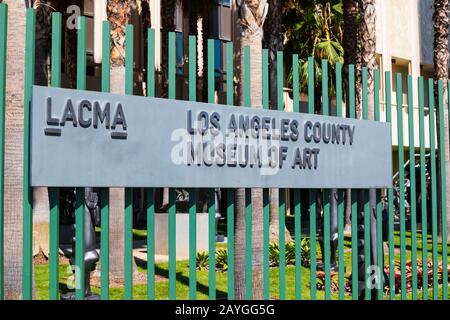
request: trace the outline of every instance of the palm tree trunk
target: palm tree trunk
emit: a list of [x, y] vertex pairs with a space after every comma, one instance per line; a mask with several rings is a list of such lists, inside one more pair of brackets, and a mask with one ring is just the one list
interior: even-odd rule
[[[35, 84], [45, 86], [49, 85], [48, 65], [48, 61], [50, 53], [51, 43], [51, 11], [52, 1], [40, 0], [35, 3], [36, 11], [36, 48], [35, 71]], [[35, 187], [33, 191], [33, 256], [37, 255], [40, 251], [46, 256], [48, 256], [49, 250], [49, 204], [48, 189], [45, 187]]]
[[[169, 32], [173, 32], [175, 29], [175, 0], [165, 0], [161, 2], [161, 23], [162, 27], [161, 36], [162, 60], [161, 68], [162, 72], [162, 97], [167, 97], [168, 93], [168, 46]], [[161, 203], [161, 207], [165, 211], [167, 208], [169, 200], [169, 189], [164, 187], [161, 191], [162, 199]]]
[[[277, 52], [283, 50], [282, 15], [282, 8], [280, 0], [268, 0], [270, 10], [268, 11], [264, 28], [264, 43], [268, 50], [269, 62], [269, 86], [270, 108], [277, 110], [277, 98], [278, 94], [277, 87]], [[274, 188], [275, 189], [270, 189], [270, 242], [279, 242], [279, 190]], [[285, 226], [285, 237], [286, 241], [291, 241], [290, 233]]]
[[[251, 66], [250, 74], [251, 78], [251, 103], [252, 107], [260, 108], [262, 100], [261, 57], [263, 30], [263, 26], [268, 7], [267, 0], [261, 0], [257, 1], [251, 0], [238, 1], [238, 6], [241, 30], [240, 47], [240, 58], [239, 63], [240, 79], [243, 79], [244, 67], [244, 47], [249, 46]], [[256, 187], [252, 192], [252, 287], [253, 299], [262, 299], [263, 288], [262, 233], [263, 228], [262, 209], [262, 189]], [[245, 299], [245, 237], [244, 233], [245, 227], [245, 189], [236, 189], [235, 223], [237, 227], [235, 233], [235, 299]], [[244, 105], [243, 85], [240, 85], [239, 104]]]
[[[349, 64], [356, 64], [357, 48], [357, 41], [358, 29], [357, 25], [358, 5], [357, 0], [344, 0], [343, 3], [344, 29], [343, 36], [344, 58], [343, 78], [346, 106], [346, 114], [348, 118], [350, 113], [349, 104], [349, 95], [348, 68]], [[347, 230], [351, 231], [351, 189], [347, 189], [345, 195], [345, 225]]]
[[[445, 182], [439, 180], [439, 187], [444, 188], [444, 182], [448, 194], [450, 187], [450, 173], [449, 138], [448, 109], [446, 108], [448, 101], [447, 90], [449, 54], [448, 45], [449, 12], [448, 8], [449, 2], [448, 0], [434, 0], [434, 6], [435, 10], [433, 15], [434, 33], [434, 75], [435, 101], [438, 101], [438, 81], [442, 79], [443, 85], [444, 111], [444, 146], [439, 146], [439, 148], [444, 148], [445, 152], [446, 179]], [[447, 196], [446, 210], [447, 214], [447, 230], [450, 230], [450, 197]], [[442, 200], [439, 192], [439, 215], [440, 221], [439, 226], [440, 232], [442, 227]], [[440, 176], [441, 170], [440, 161], [437, 161], [438, 176]], [[439, 117], [436, 117], [437, 128], [439, 128], [440, 122]], [[438, 142], [440, 137], [440, 133], [437, 129], [438, 137]]]
[[[108, 19], [111, 24], [111, 53], [110, 57], [111, 61], [110, 80], [112, 93], [117, 93], [124, 94], [125, 88], [125, 30], [129, 20], [129, 14], [130, 10], [128, 2], [117, 0], [112, 0], [107, 2], [107, 11]], [[124, 275], [124, 261], [123, 257], [124, 253], [124, 205], [125, 201], [123, 188], [111, 188], [109, 196], [110, 212], [110, 237], [109, 241], [110, 251], [110, 271], [113, 276], [117, 278], [122, 279]], [[136, 269], [135, 263], [133, 259], [133, 269]]]
[[[376, 45], [376, 21], [375, 0], [361, 0], [361, 16], [360, 27], [362, 51], [362, 61], [364, 66], [367, 67], [368, 73], [368, 81], [367, 85], [368, 89], [368, 116], [369, 120], [374, 120], [374, 70], [376, 67], [376, 59], [375, 55]], [[370, 215], [370, 261], [372, 265], [378, 265], [378, 257], [376, 253], [376, 241], [377, 243], [376, 230], [376, 189], [369, 189]], [[376, 300], [376, 290], [372, 290], [372, 297]], [[362, 221], [365, 219], [361, 217]], [[366, 242], [364, 246], [368, 245]]]
[[25, 42], [26, 20], [26, 6], [24, 1], [10, 0], [3, 1], [8, 5], [9, 17], [7, 41], [7, 61], [11, 62], [6, 69], [6, 102], [5, 125], [5, 146], [4, 207], [4, 238], [8, 241], [4, 248], [4, 289], [5, 299], [20, 299], [22, 289], [22, 262], [23, 226], [22, 222], [23, 214], [22, 206], [23, 194], [23, 126], [24, 88]]

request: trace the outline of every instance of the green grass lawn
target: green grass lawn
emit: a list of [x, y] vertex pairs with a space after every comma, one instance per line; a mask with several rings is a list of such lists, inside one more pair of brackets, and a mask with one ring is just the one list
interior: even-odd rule
[[[176, 284], [177, 292], [177, 299], [189, 299], [189, 272], [188, 261], [177, 261], [176, 268], [177, 280]], [[48, 299], [49, 295], [49, 271], [48, 264], [43, 264], [39, 265], [35, 265], [35, 279], [37, 299]], [[158, 263], [155, 267], [155, 273], [159, 276], [155, 284], [155, 291], [156, 299], [168, 299], [168, 263]], [[208, 299], [208, 271], [196, 271], [197, 280], [197, 299]], [[286, 267], [286, 299], [295, 299], [295, 267], [290, 265]], [[216, 294], [217, 298], [226, 298], [227, 294], [227, 284], [228, 272], [216, 272]], [[310, 268], [302, 266], [301, 271], [301, 287], [302, 299], [310, 299]], [[278, 298], [279, 294], [279, 268], [270, 268], [270, 294], [271, 298]], [[60, 288], [64, 293], [67, 289], [66, 284], [68, 279], [71, 274], [69, 265], [60, 265]], [[134, 285], [133, 290], [133, 295], [134, 299], [146, 299], [147, 291], [147, 285]], [[346, 282], [351, 272], [351, 252], [346, 250], [344, 254], [344, 263], [346, 267]], [[110, 288], [110, 299], [123, 299], [123, 288]], [[406, 255], [406, 260], [411, 259], [411, 233], [407, 232], [405, 236], [407, 247]], [[421, 243], [421, 235], [417, 233], [417, 256], [420, 260], [422, 254]], [[134, 230], [135, 238], [145, 239], [147, 233], [140, 230]], [[400, 239], [399, 234], [396, 230], [395, 235], [395, 247], [399, 249]], [[351, 248], [351, 238], [345, 238], [345, 249]], [[431, 259], [432, 246], [430, 237], [428, 240], [428, 254]], [[324, 299], [324, 291], [317, 290], [317, 299]], [[145, 265], [137, 265], [140, 272], [146, 273]], [[400, 253], [396, 249], [395, 256], [395, 261], [400, 262]], [[441, 246], [437, 249], [439, 253], [438, 260], [442, 261]], [[385, 252], [385, 266], [389, 260], [388, 252]], [[320, 251], [318, 248], [317, 253], [317, 260], [321, 261]], [[94, 293], [100, 294], [100, 289], [93, 287]], [[442, 292], [442, 286], [439, 289], [439, 298], [441, 298]], [[331, 299], [338, 299], [337, 294], [333, 294]], [[226, 244], [218, 244], [217, 247], [226, 247]], [[429, 298], [432, 299], [432, 291], [429, 289]], [[408, 293], [406, 298], [411, 299], [411, 293]], [[351, 296], [346, 295], [346, 299], [351, 299]], [[423, 297], [420, 290], [419, 298]], [[400, 295], [396, 295], [397, 299], [400, 299]], [[388, 295], [384, 297], [388, 300]]]

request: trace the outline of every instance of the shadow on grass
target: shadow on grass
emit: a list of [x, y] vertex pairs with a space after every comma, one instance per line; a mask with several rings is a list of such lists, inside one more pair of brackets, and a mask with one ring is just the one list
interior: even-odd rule
[[[184, 275], [181, 271], [176, 271], [176, 281], [184, 286], [189, 287], [189, 277]], [[155, 275], [164, 278], [168, 280], [169, 278], [169, 272], [168, 268], [163, 268], [155, 264]], [[197, 281], [196, 286], [197, 291], [206, 295], [210, 294], [209, 293], [209, 287]], [[135, 257], [136, 265], [141, 268], [147, 272], [147, 261]], [[227, 299], [227, 292], [221, 291], [216, 288], [216, 299]]]

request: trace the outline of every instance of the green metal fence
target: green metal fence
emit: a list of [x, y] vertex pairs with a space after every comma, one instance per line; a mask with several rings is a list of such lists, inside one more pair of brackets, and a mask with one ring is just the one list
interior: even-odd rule
[[[425, 109], [424, 78], [417, 79], [418, 95], [413, 94], [413, 79], [410, 75], [404, 84], [401, 75], [396, 74], [397, 132], [391, 132], [398, 138], [398, 193], [399, 231], [394, 220], [394, 189], [377, 190], [375, 212], [378, 268], [389, 267], [388, 280], [385, 288], [378, 288], [375, 298], [367, 285], [364, 289], [364, 299], [428, 299], [428, 276], [432, 277], [432, 299], [448, 299], [447, 242], [438, 239], [438, 211], [442, 211], [442, 239], [447, 239], [446, 208], [445, 172], [444, 151], [444, 111], [443, 82], [437, 85], [438, 99], [434, 102], [434, 85], [432, 79], [428, 80], [428, 109]], [[345, 278], [350, 273], [358, 275], [358, 241], [364, 240], [365, 276], [369, 280], [370, 251], [369, 244], [371, 240], [369, 190], [351, 190], [351, 240], [344, 236], [344, 190], [338, 190], [338, 262], [337, 279], [330, 271], [330, 190], [293, 190], [295, 261], [293, 273], [286, 266], [286, 244], [284, 233], [287, 204], [285, 200], [288, 190], [280, 189], [279, 214], [280, 227], [279, 252], [279, 266], [276, 272], [270, 267], [269, 220], [269, 190], [263, 189], [263, 299], [277, 298], [287, 299], [287, 291], [294, 292], [295, 299], [318, 299], [358, 299], [358, 277]], [[32, 194], [29, 182], [29, 107], [34, 80], [35, 48], [35, 10], [27, 9], [24, 117], [23, 253], [23, 299], [32, 299], [32, 263]], [[4, 299], [4, 175], [6, 58], [7, 34], [7, 5], [0, 4], [0, 157], [0, 292], [0, 299]], [[50, 217], [49, 298], [59, 299], [58, 249], [59, 245], [59, 188], [49, 188]], [[125, 192], [124, 215], [124, 299], [133, 299], [133, 239], [132, 190], [127, 188]], [[102, 189], [100, 194], [101, 230], [100, 244], [101, 282], [101, 299], [109, 299], [109, 189]], [[155, 189], [147, 188], [146, 193], [147, 233], [147, 299], [156, 299], [155, 268]], [[169, 192], [168, 222], [169, 226], [168, 299], [177, 299], [175, 189], [171, 188]], [[234, 299], [235, 280], [234, 227], [234, 189], [226, 189], [228, 276], [226, 288], [228, 299]], [[189, 189], [189, 299], [197, 299], [196, 256], [196, 216], [195, 189]], [[62, 17], [60, 13], [52, 13], [51, 61], [51, 85], [58, 88], [61, 84]], [[252, 299], [252, 220], [251, 189], [246, 189], [245, 206], [246, 227], [245, 232], [246, 245], [245, 268], [246, 298]], [[391, 72], [384, 72], [385, 120], [380, 110], [381, 74], [374, 70], [374, 120], [392, 122]], [[86, 89], [86, 19], [80, 16], [78, 25], [76, 89]], [[414, 132], [418, 130], [420, 175], [416, 176], [415, 148], [408, 148], [409, 165], [410, 197], [410, 222], [408, 227], [405, 203], [405, 153], [403, 125], [407, 125], [409, 146], [415, 146]], [[189, 36], [188, 63], [189, 101], [197, 101], [196, 36]], [[125, 93], [133, 95], [133, 25], [127, 25], [126, 33]], [[148, 35], [147, 78], [147, 96], [155, 96], [155, 30], [149, 29]], [[168, 51], [168, 99], [176, 99], [175, 34], [170, 32]], [[233, 75], [234, 67], [233, 44], [228, 42], [226, 53], [226, 104], [234, 105], [234, 90]], [[308, 61], [308, 113], [314, 113], [314, 99], [321, 99], [323, 114], [328, 115], [331, 110], [328, 100], [314, 95], [314, 62], [311, 57]], [[207, 40], [207, 102], [214, 102], [215, 79], [214, 66], [214, 41]], [[278, 51], [277, 104], [279, 110], [284, 110], [283, 91], [284, 80], [283, 58], [292, 59], [293, 65], [298, 65], [298, 54], [288, 58]], [[76, 239], [84, 239], [84, 188], [76, 188]], [[244, 107], [250, 107], [250, 48], [245, 46], [243, 54], [243, 81]], [[213, 190], [208, 190], [209, 253], [216, 252], [214, 196]], [[342, 65], [337, 62], [335, 79], [336, 117], [343, 117], [343, 90]], [[268, 50], [262, 49], [262, 104], [265, 109], [269, 108]], [[305, 285], [302, 273], [306, 270], [301, 264], [301, 241], [310, 238], [310, 277]], [[318, 233], [317, 218], [322, 212], [317, 200], [318, 194], [323, 196], [324, 237], [324, 260], [317, 249]], [[349, 65], [348, 115], [355, 118], [355, 67]], [[216, 272], [215, 254], [209, 254], [208, 293], [209, 299], [216, 299]], [[362, 119], [369, 119], [368, 69], [362, 68]], [[299, 70], [293, 67], [293, 112], [300, 112]], [[107, 93], [110, 89], [110, 59], [102, 59], [101, 90]], [[84, 241], [76, 241], [75, 255], [80, 277], [84, 278]], [[103, 24], [102, 57], [109, 57], [110, 45], [110, 24], [106, 20]], [[329, 96], [328, 61], [322, 60], [322, 97]], [[382, 212], [387, 212], [388, 240], [388, 251], [384, 253], [382, 239]], [[357, 198], [362, 194], [363, 232], [359, 232]], [[309, 233], [302, 233], [302, 214], [309, 211]], [[318, 260], [324, 263], [324, 288], [316, 286], [322, 276], [318, 271]], [[403, 118], [403, 86], [407, 86], [407, 119]], [[428, 245], [431, 241], [431, 270], [425, 262], [419, 274], [418, 260], [429, 261]], [[75, 293], [78, 300], [84, 297], [83, 278]], [[418, 129], [414, 124], [414, 98], [418, 103]], [[425, 112], [429, 113], [429, 132], [425, 127]], [[416, 189], [421, 191], [420, 207], [416, 200]], [[351, 252], [345, 271], [345, 252]], [[395, 264], [400, 264], [400, 276], [394, 272]], [[429, 214], [431, 218], [431, 231], [426, 227]], [[442, 273], [442, 282], [439, 286], [438, 273]], [[308, 202], [301, 202], [301, 196], [308, 197]], [[426, 150], [426, 133], [430, 149]], [[274, 282], [279, 286], [274, 295]], [[438, 175], [436, 170], [438, 163], [441, 169]], [[432, 184], [428, 192], [427, 179]], [[439, 128], [434, 117], [439, 117]], [[420, 228], [416, 221], [421, 216]], [[430, 162], [427, 174], [427, 156]], [[445, 266], [438, 271], [440, 262]], [[411, 260], [411, 267], [407, 266], [407, 260]], [[437, 131], [439, 139], [435, 140]]]

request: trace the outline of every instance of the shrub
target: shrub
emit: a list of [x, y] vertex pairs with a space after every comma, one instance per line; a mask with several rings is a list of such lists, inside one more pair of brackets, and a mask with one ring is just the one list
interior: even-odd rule
[[209, 261], [209, 255], [207, 252], [203, 251], [201, 252], [197, 252], [196, 257], [196, 269], [199, 270], [206, 270], [208, 269]]
[[216, 270], [221, 271], [227, 271], [228, 269], [228, 254], [227, 249], [218, 248], [216, 252]]

